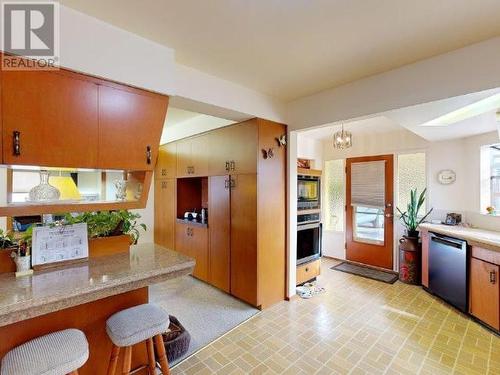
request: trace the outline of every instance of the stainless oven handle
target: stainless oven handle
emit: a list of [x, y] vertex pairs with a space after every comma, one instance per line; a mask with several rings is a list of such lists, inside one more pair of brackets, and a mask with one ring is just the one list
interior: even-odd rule
[[299, 231], [311, 229], [315, 229], [320, 228], [321, 223], [314, 223], [312, 224], [302, 224], [304, 225], [298, 224], [297, 226], [297, 230]]

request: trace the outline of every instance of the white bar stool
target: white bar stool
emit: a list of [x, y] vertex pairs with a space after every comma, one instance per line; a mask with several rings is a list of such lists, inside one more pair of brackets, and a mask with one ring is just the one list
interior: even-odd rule
[[52, 333], [36, 338], [17, 347], [8, 352], [2, 360], [0, 372], [1, 375], [64, 375], [69, 374], [74, 375], [78, 375], [78, 369], [84, 365], [88, 359], [89, 353], [88, 343], [84, 333], [76, 329], [68, 329]]
[[111, 316], [106, 323], [106, 328], [108, 335], [113, 343], [110, 361], [108, 367], [108, 375], [114, 375], [121, 347], [125, 349], [122, 374], [130, 374], [131, 368], [132, 346], [142, 342], [146, 343], [148, 355], [148, 364], [150, 374], [155, 374], [156, 364], [154, 346], [155, 343], [161, 370], [163, 375], [170, 375], [169, 367], [162, 335], [169, 328], [169, 315], [161, 308], [152, 304], [143, 304], [126, 309]]

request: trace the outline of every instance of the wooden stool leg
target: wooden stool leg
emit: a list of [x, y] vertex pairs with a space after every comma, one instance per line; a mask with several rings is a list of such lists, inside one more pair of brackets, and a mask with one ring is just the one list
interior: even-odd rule
[[153, 340], [154, 339], [150, 338], [146, 340], [147, 351], [148, 355], [149, 373], [151, 375], [156, 375], [156, 364], [154, 347]]
[[118, 360], [120, 351], [120, 347], [113, 345], [113, 347], [111, 353], [110, 361], [108, 366], [108, 370], [107, 374], [110, 375], [114, 375], [115, 373]]
[[125, 375], [129, 375], [131, 370], [132, 349], [132, 348], [133, 347], [129, 346], [125, 348], [125, 350], [123, 363], [123, 367], [122, 374]]
[[154, 337], [154, 339], [159, 359], [161, 371], [163, 375], [168, 375], [170, 374], [168, 362], [162, 335], [161, 334]]

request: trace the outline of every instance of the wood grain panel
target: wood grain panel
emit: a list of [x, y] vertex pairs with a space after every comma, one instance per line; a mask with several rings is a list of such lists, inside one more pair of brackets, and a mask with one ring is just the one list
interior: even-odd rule
[[[90, 356], [87, 362], [78, 372], [82, 375], [106, 374], [107, 366], [110, 356], [112, 344], [107, 335], [105, 325], [107, 319], [113, 314], [124, 309], [148, 302], [148, 288], [142, 288], [137, 290], [121, 294], [85, 304], [44, 315], [0, 328], [0, 358], [4, 356], [7, 352], [17, 346], [37, 337], [63, 329], [74, 328], [82, 330], [85, 334], [89, 343]], [[134, 347], [132, 359], [132, 369], [148, 363], [147, 353], [145, 344], [139, 344]], [[119, 361], [119, 369], [121, 367], [122, 357]], [[147, 374], [146, 370], [140, 374]]]
[[255, 306], [258, 306], [257, 291], [257, 174], [233, 175], [234, 185], [231, 191], [231, 294]]
[[470, 313], [496, 330], [500, 330], [500, 298], [499, 275], [499, 266], [477, 259], [471, 257], [470, 268]]
[[[62, 167], [82, 167], [93, 168], [97, 167], [98, 136], [98, 86], [94, 83], [74, 77], [81, 76], [43, 71], [7, 71], [2, 74], [3, 93], [2, 97], [3, 119], [3, 161], [7, 164], [21, 164]], [[13, 131], [20, 131], [20, 156], [13, 155]]]
[[321, 262], [319, 259], [302, 265], [297, 266], [296, 279], [297, 285], [301, 284], [314, 278], [320, 275], [320, 270]]
[[175, 250], [178, 252], [183, 254], [187, 256], [191, 256], [190, 253], [190, 248], [191, 244], [189, 235], [188, 234], [188, 228], [189, 228], [186, 224], [180, 223], [175, 223]]
[[169, 249], [174, 249], [175, 243], [175, 229], [176, 207], [176, 179], [169, 179], [165, 180], [155, 180], [155, 211], [154, 234], [154, 242]]
[[208, 228], [204, 227], [196, 226], [188, 226], [191, 230], [190, 244], [189, 249], [189, 255], [196, 260], [196, 264], [192, 275], [204, 281], [208, 281]]
[[177, 142], [176, 159], [176, 171], [177, 177], [189, 177], [190, 175], [189, 170], [192, 165], [192, 158], [191, 147], [192, 143], [190, 139], [185, 139]]
[[471, 250], [472, 257], [483, 260], [490, 263], [497, 264], [495, 265], [500, 265], [500, 251], [489, 250], [481, 247], [476, 246], [472, 246], [472, 252]]
[[170, 179], [176, 177], [176, 162], [177, 154], [176, 143], [175, 142], [169, 143], [160, 146], [158, 153], [158, 158], [155, 169], [155, 179]]
[[229, 176], [213, 176], [209, 178], [209, 224], [209, 283], [227, 292], [230, 292], [230, 248], [231, 224], [230, 191], [228, 187]]
[[[99, 138], [98, 167], [105, 169], [153, 170], [157, 159], [158, 147], [168, 105], [168, 97], [161, 95], [144, 94], [138, 90], [136, 92], [100, 85], [99, 90]], [[152, 155], [150, 164], [147, 163], [146, 151], [149, 145]]]
[[208, 135], [200, 135], [202, 136], [195, 137], [191, 139], [191, 158], [192, 176], [208, 176], [208, 162], [210, 158], [210, 155], [208, 151], [208, 145], [209, 139]]
[[258, 149], [274, 149], [274, 157], [266, 159], [260, 153], [258, 161], [258, 186], [257, 190], [258, 218], [258, 276], [259, 304], [264, 308], [285, 299], [286, 257], [286, 148], [278, 146], [276, 138], [286, 133], [286, 126], [269, 121], [259, 120]]

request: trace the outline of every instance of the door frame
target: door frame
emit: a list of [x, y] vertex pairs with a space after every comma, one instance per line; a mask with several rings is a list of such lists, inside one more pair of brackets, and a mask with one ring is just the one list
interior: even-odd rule
[[[358, 162], [366, 162], [383, 160], [386, 161], [385, 167], [386, 177], [385, 191], [386, 203], [388, 198], [391, 205], [386, 207], [384, 211], [384, 247], [390, 246], [390, 262], [380, 262], [377, 264], [365, 264], [369, 266], [382, 268], [390, 270], [394, 270], [395, 262], [395, 246], [394, 237], [395, 233], [394, 212], [394, 206], [395, 196], [394, 192], [395, 176], [395, 171], [394, 154], [385, 154], [381, 155], [367, 156], [348, 158], [345, 159], [345, 245], [345, 260], [361, 263], [355, 259], [349, 259], [348, 248], [348, 243], [356, 243], [353, 239], [353, 211], [348, 202], [351, 192], [351, 174], [348, 172], [351, 164]], [[390, 217], [385, 216], [389, 213]], [[392, 174], [388, 173], [392, 170]], [[389, 223], [392, 225], [387, 225]]]

